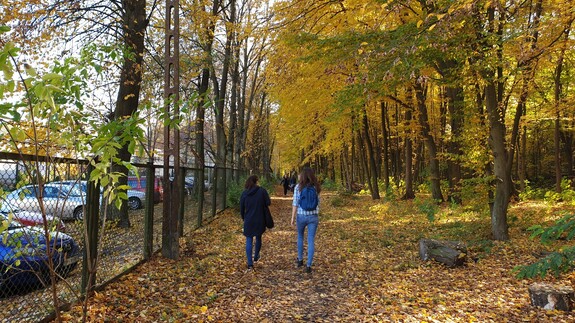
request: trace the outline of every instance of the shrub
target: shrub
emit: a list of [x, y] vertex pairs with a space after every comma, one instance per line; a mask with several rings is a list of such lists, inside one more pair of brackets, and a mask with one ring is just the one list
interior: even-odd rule
[[417, 206], [418, 210], [426, 215], [429, 222], [434, 222], [435, 220], [435, 216], [439, 211], [439, 209], [438, 202], [430, 198], [429, 198], [422, 200], [416, 198], [415, 202], [413, 203]]
[[228, 206], [239, 210], [240, 202], [240, 198], [242, 193], [244, 189], [244, 184], [246, 179], [247, 178], [243, 177], [238, 181], [231, 181], [227, 186], [227, 192], [226, 197], [227, 201], [226, 201]]
[[[276, 180], [272, 178], [268, 180], [263, 176], [257, 176], [259, 177], [259, 181], [258, 184], [265, 189], [270, 195], [274, 193], [275, 191]], [[245, 178], [243, 182], [244, 184], [245, 182]]]
[[322, 189], [333, 191], [337, 191], [341, 186], [336, 182], [328, 178], [327, 178], [321, 183]]
[[[513, 269], [518, 278], [531, 278], [537, 276], [544, 277], [550, 270], [555, 276], [568, 271], [575, 267], [575, 247], [571, 246], [550, 254], [538, 261], [530, 265], [518, 266]], [[540, 225], [531, 226], [528, 230], [532, 231], [531, 238], [540, 237], [541, 243], [546, 244], [558, 240], [572, 240], [575, 236], [575, 215], [568, 215], [557, 221], [553, 226], [545, 228]]]

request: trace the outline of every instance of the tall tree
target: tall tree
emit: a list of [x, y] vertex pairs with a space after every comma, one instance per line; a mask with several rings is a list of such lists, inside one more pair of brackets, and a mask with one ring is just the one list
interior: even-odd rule
[[[122, 0], [122, 37], [125, 48], [116, 103], [116, 107], [114, 111], [114, 119], [120, 119], [131, 116], [138, 108], [141, 87], [143, 68], [143, 60], [145, 47], [144, 42], [148, 20], [146, 14], [146, 0]], [[130, 223], [127, 210], [127, 203], [122, 203], [120, 211], [120, 220], [118, 224], [121, 227], [129, 227]], [[129, 163], [133, 152], [128, 146], [123, 146], [119, 153], [119, 157], [122, 162]], [[124, 164], [119, 164], [114, 167], [126, 176], [119, 177], [119, 185], [127, 185], [127, 180], [128, 170]]]

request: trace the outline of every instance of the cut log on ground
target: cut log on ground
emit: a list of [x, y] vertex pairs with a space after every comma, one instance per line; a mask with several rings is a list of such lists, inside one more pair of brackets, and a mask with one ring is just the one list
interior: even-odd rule
[[467, 248], [465, 244], [459, 241], [445, 241], [430, 239], [421, 239], [419, 242], [419, 254], [421, 259], [425, 261], [431, 259], [444, 264], [449, 267], [453, 267], [462, 265], [465, 263], [467, 256]]
[[569, 286], [561, 286], [544, 283], [534, 283], [528, 288], [531, 301], [531, 305], [545, 309], [552, 310], [557, 310], [570, 311], [573, 309], [573, 305], [575, 298], [575, 294], [573, 288]]

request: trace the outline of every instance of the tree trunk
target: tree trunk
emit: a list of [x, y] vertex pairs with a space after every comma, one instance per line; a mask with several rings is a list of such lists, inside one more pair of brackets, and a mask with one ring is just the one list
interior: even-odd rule
[[380, 104], [381, 110], [382, 135], [382, 146], [383, 154], [382, 158], [383, 162], [382, 176], [384, 180], [384, 184], [386, 191], [389, 189], [389, 159], [388, 161], [389, 153], [389, 141], [387, 128], [388, 120], [387, 107], [387, 103], [382, 101]]
[[560, 122], [561, 116], [559, 107], [563, 98], [563, 91], [561, 78], [565, 53], [570, 31], [570, 25], [565, 31], [565, 37], [561, 51], [559, 55], [554, 75], [554, 96], [556, 116], [554, 124], [555, 125], [554, 130], [555, 166], [555, 176], [556, 182], [555, 187], [557, 193], [561, 193], [561, 181], [562, 177], [561, 164], [561, 147], [560, 138], [561, 126]]
[[[142, 67], [144, 51], [144, 37], [146, 28], [148, 24], [146, 17], [146, 0], [122, 0], [122, 6], [123, 10], [122, 17], [122, 27], [123, 39], [126, 51], [120, 76], [119, 88], [114, 115], [114, 119], [121, 119], [132, 115], [138, 108], [142, 77]], [[130, 227], [127, 203], [123, 202], [120, 210], [118, 226], [123, 227]], [[126, 175], [119, 178], [119, 185], [127, 185], [127, 179], [128, 171], [126, 167], [119, 165], [115, 165], [113, 171]], [[119, 150], [119, 159], [124, 162], [129, 162], [131, 159], [131, 153], [126, 145]]]
[[227, 150], [227, 154], [228, 160], [227, 165], [232, 168], [232, 170], [229, 178], [238, 182], [240, 177], [238, 160], [238, 156], [236, 154], [235, 145], [239, 144], [237, 140], [239, 136], [238, 131], [239, 130], [238, 123], [238, 101], [240, 89], [240, 72], [239, 68], [240, 54], [240, 45], [237, 39], [237, 35], [234, 31], [233, 35], [234, 39], [233, 57], [234, 65], [231, 76], [232, 80], [230, 103], [230, 119], [229, 134]]
[[[195, 191], [197, 198], [197, 227], [201, 227], [203, 219], [204, 200], [205, 162], [205, 148], [204, 146], [205, 134], [204, 130], [205, 126], [205, 103], [208, 99], [208, 93], [210, 77], [210, 62], [205, 62], [202, 70], [199, 88], [198, 90], [199, 98], [196, 110], [196, 119], [195, 123], [196, 137], [196, 149], [198, 156], [196, 160]], [[204, 40], [205, 49], [204, 54], [207, 57], [211, 57], [214, 37], [215, 22], [210, 20], [205, 27]], [[215, 15], [219, 6], [219, 1], [214, 1], [212, 9], [212, 15]]]
[[422, 260], [425, 261], [432, 259], [444, 264], [449, 267], [454, 267], [463, 265], [465, 263], [467, 256], [467, 247], [462, 242], [456, 241], [443, 241], [431, 239], [421, 239], [419, 242], [419, 255]]
[[430, 128], [428, 117], [427, 108], [425, 104], [426, 98], [426, 88], [423, 87], [422, 80], [417, 80], [414, 86], [416, 94], [418, 112], [418, 116], [421, 132], [429, 159], [429, 174], [430, 187], [433, 199], [440, 202], [443, 202], [443, 198], [440, 183], [440, 174], [439, 161], [437, 157], [437, 147]]
[[447, 106], [450, 116], [451, 137], [447, 146], [447, 151], [449, 155], [447, 163], [448, 182], [449, 184], [449, 193], [448, 200], [458, 204], [462, 203], [460, 191], [461, 191], [461, 182], [462, 176], [461, 165], [458, 158], [463, 155], [461, 148], [460, 141], [463, 133], [464, 121], [464, 105], [463, 88], [459, 86], [450, 86], [446, 88], [447, 100]]
[[[493, 170], [495, 178], [495, 194], [493, 201], [491, 216], [491, 222], [493, 238], [497, 240], [509, 240], [507, 217], [507, 211], [509, 202], [511, 185], [511, 175], [508, 166], [509, 153], [506, 146], [505, 106], [503, 102], [504, 80], [502, 63], [493, 67], [488, 65], [481, 71], [482, 77], [485, 82], [485, 104], [489, 126], [489, 142], [493, 157]], [[496, 10], [500, 9], [496, 3], [491, 3], [487, 10], [487, 25], [477, 21], [480, 49], [486, 51], [494, 51], [493, 55], [499, 62], [503, 62], [503, 56], [501, 42], [505, 18], [505, 12], [497, 12], [498, 16], [496, 20]]]
[[413, 152], [411, 136], [410, 125], [412, 118], [412, 111], [408, 108], [405, 112], [405, 120], [407, 124], [406, 127], [407, 128], [405, 137], [404, 142], [405, 164], [405, 193], [402, 199], [406, 200], [415, 198], [415, 194], [413, 188], [413, 172], [412, 168], [413, 158]]
[[373, 146], [370, 136], [368, 119], [367, 116], [367, 112], [364, 105], [363, 112], [363, 118], [362, 116], [363, 123], [365, 148], [367, 153], [368, 167], [369, 172], [368, 175], [368, 182], [370, 183], [370, 187], [371, 195], [372, 199], [380, 199], [378, 183], [377, 167], [376, 165]]
[[422, 166], [424, 163], [425, 146], [424, 146], [423, 142], [418, 140], [416, 145], [415, 152], [413, 155], [415, 156], [415, 160], [413, 168], [413, 180], [415, 184], [419, 184], [423, 182], [420, 175], [421, 173]]
[[539, 307], [548, 310], [555, 310], [572, 311], [575, 300], [575, 293], [572, 287], [568, 286], [557, 286], [546, 283], [532, 283], [528, 289], [532, 306]]
[[524, 125], [521, 137], [520, 152], [518, 155], [519, 169], [519, 173], [520, 189], [523, 193], [526, 188], [527, 172], [527, 151], [526, 147], [527, 143], [527, 127]]
[[[235, 19], [235, 0], [230, 0], [231, 12], [231, 17], [226, 26], [226, 40], [224, 48], [224, 54], [223, 58], [221, 79], [218, 87], [218, 81], [215, 73], [212, 73], [212, 78], [214, 85], [214, 91], [216, 94], [215, 111], [216, 135], [216, 167], [220, 168], [216, 181], [216, 190], [213, 192], [224, 198], [220, 199], [225, 205], [226, 178], [226, 164], [227, 140], [224, 119], [225, 121], [225, 112], [227, 88], [229, 75], [229, 69], [231, 62], [231, 50], [233, 38], [232, 33], [233, 26], [235, 22], [231, 19]], [[212, 60], [212, 68], [216, 70]], [[221, 205], [222, 209], [226, 206]]]
[[495, 86], [494, 82], [489, 82], [486, 88], [486, 106], [488, 114], [490, 127], [490, 143], [494, 159], [493, 166], [493, 170], [496, 182], [495, 195], [493, 203], [493, 208], [491, 216], [492, 232], [494, 239], [499, 240], [509, 240], [508, 232], [507, 213], [510, 195], [510, 185], [511, 175], [507, 167], [508, 157], [508, 152], [506, 148], [505, 139], [506, 129], [503, 118], [501, 117], [503, 113], [498, 106], [497, 102]]

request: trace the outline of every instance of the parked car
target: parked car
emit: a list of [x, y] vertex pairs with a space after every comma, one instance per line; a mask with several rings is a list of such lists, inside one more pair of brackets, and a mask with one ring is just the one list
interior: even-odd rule
[[[145, 202], [145, 193], [136, 190], [128, 189], [127, 192], [128, 199], [127, 204], [130, 209], [139, 209], [143, 207]], [[87, 196], [88, 182], [84, 180], [69, 180], [65, 181], [59, 181], [51, 182], [50, 184], [77, 188], [83, 193], [85, 198]]]
[[49, 276], [50, 270], [46, 248], [51, 247], [53, 267], [61, 277], [66, 277], [77, 265], [81, 258], [80, 248], [73, 238], [64, 233], [58, 232], [51, 233], [48, 243], [43, 232], [37, 228], [23, 226], [19, 223], [10, 220], [4, 215], [0, 215], [0, 221], [6, 229], [0, 233], [0, 275], [0, 292], [6, 292], [24, 287], [43, 287], [50, 283]]
[[193, 194], [194, 178], [192, 177], [185, 177], [184, 179], [184, 183], [185, 191], [187, 195], [191, 195]]
[[[145, 193], [147, 180], [146, 176], [140, 176], [139, 178], [136, 176], [128, 176], [128, 180], [127, 184], [134, 190]], [[154, 178], [154, 203], [157, 204], [163, 200], [163, 186], [162, 179], [156, 175]]]
[[[63, 219], [75, 219], [82, 220], [84, 216], [84, 211], [86, 196], [77, 188], [66, 188], [61, 185], [49, 184], [43, 185], [42, 200], [46, 214], [50, 214]], [[13, 191], [7, 195], [6, 200], [17, 209], [26, 211], [37, 212], [42, 212], [39, 201], [38, 185], [26, 185], [19, 189]]]
[[[184, 180], [186, 194], [191, 195], [193, 191], [193, 188], [195, 184], [195, 178], [192, 176], [186, 176]], [[204, 180], [204, 191], [207, 191], [211, 189], [211, 184], [208, 179]], [[169, 179], [172, 181], [173, 177]]]
[[13, 219], [17, 222], [24, 226], [43, 226], [45, 220], [49, 228], [56, 229], [61, 232], [65, 232], [66, 228], [65, 224], [61, 219], [48, 214], [44, 217], [42, 213], [36, 212], [24, 211], [17, 208], [13, 206], [7, 201], [0, 201], [0, 215], [1, 215], [7, 218], [12, 214]]

